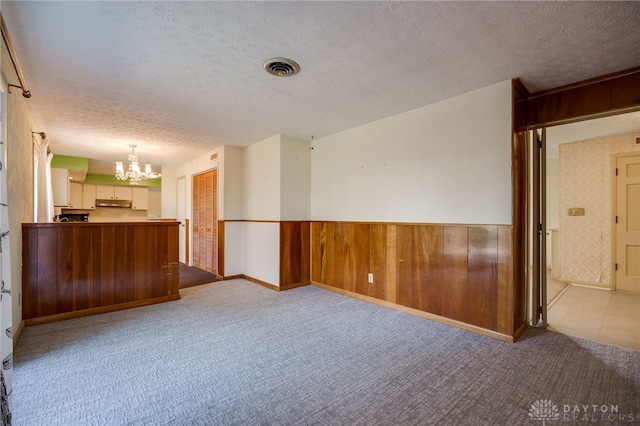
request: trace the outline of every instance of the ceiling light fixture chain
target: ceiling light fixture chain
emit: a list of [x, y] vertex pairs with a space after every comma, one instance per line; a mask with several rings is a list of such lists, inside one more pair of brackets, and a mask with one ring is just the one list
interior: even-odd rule
[[116, 162], [116, 170], [115, 177], [119, 180], [129, 180], [130, 185], [138, 185], [143, 180], [157, 178], [161, 177], [161, 174], [153, 172], [150, 164], [146, 164], [143, 172], [139, 166], [138, 157], [135, 153], [136, 144], [129, 144], [132, 150], [128, 157], [129, 167], [127, 171], [124, 170], [123, 162]]

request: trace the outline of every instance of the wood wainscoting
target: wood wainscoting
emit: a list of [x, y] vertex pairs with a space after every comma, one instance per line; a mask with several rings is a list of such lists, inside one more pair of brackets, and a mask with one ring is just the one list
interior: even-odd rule
[[23, 261], [23, 299], [22, 314], [26, 325], [33, 325], [179, 299], [178, 268], [178, 222], [91, 223], [81, 222], [66, 223], [38, 223], [22, 225]]
[[[310, 284], [310, 239], [311, 221], [282, 221], [260, 220], [223, 220], [218, 222], [219, 237], [218, 242], [218, 258], [219, 270], [218, 275], [219, 279], [224, 280], [243, 278], [271, 289], [278, 291], [290, 289]], [[279, 283], [269, 283], [254, 277], [245, 274], [231, 275], [225, 275], [225, 225], [229, 222], [240, 222], [271, 223], [279, 225]]]
[[[345, 294], [358, 295], [428, 314], [434, 319], [509, 341], [513, 341], [526, 325], [524, 321], [514, 321], [516, 306], [522, 302], [514, 300], [513, 245], [511, 226], [371, 223], [337, 222], [311, 222], [311, 282], [334, 288]], [[369, 282], [369, 274], [373, 274], [373, 282]]]
[[279, 289], [284, 290], [310, 284], [310, 221], [287, 221], [285, 222], [280, 222], [280, 278]]

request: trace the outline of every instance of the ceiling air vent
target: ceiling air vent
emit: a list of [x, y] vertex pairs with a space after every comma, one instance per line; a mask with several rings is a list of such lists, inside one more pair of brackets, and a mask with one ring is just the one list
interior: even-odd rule
[[263, 68], [269, 73], [275, 76], [281, 77], [285, 77], [292, 76], [298, 73], [300, 69], [299, 65], [295, 62], [289, 59], [283, 58], [273, 58], [268, 60], [263, 63]]

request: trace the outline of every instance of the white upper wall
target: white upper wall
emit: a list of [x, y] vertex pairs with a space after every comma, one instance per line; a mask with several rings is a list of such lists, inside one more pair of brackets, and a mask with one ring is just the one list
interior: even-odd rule
[[221, 207], [219, 210], [219, 220], [237, 220], [242, 218], [243, 212], [243, 149], [239, 147], [223, 146], [220, 153], [222, 157], [219, 163], [219, 187], [221, 202]]
[[245, 147], [243, 151], [243, 204], [244, 208], [243, 219], [248, 220], [280, 220], [280, 134]]
[[311, 191], [310, 184], [310, 142], [300, 139], [284, 135], [281, 135], [281, 165], [280, 220], [309, 220], [310, 216]]
[[163, 165], [161, 170], [162, 180], [160, 189], [161, 193], [160, 200], [161, 204], [160, 215], [166, 218], [177, 218], [177, 183], [176, 166], [171, 166]]
[[488, 87], [313, 141], [311, 156], [311, 220], [402, 222], [488, 224], [512, 224], [511, 133], [512, 113], [511, 81], [505, 81]]

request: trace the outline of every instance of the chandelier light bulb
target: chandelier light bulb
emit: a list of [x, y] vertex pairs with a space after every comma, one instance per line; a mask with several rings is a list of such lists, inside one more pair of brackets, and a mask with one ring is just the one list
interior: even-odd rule
[[132, 151], [128, 156], [129, 164], [128, 170], [125, 173], [124, 167], [122, 162], [116, 162], [116, 170], [115, 177], [119, 180], [129, 180], [130, 185], [137, 185], [140, 181], [152, 178], [159, 178], [161, 175], [152, 171], [150, 164], [145, 164], [144, 173], [140, 168], [138, 161], [138, 157], [135, 153], [135, 148], [138, 146], [134, 144], [130, 144]]

